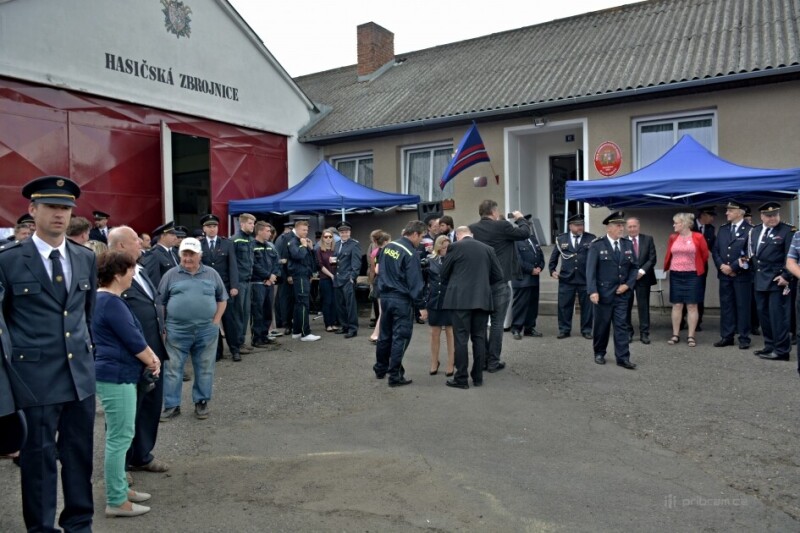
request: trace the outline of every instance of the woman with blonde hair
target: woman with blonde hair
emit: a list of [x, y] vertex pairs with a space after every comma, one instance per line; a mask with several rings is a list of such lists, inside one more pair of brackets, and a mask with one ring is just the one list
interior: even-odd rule
[[335, 331], [337, 315], [333, 282], [336, 272], [336, 264], [333, 264], [329, 261], [334, 254], [334, 234], [332, 228], [327, 228], [322, 233], [318, 248], [316, 250], [316, 258], [319, 269], [319, 289], [323, 318], [326, 331], [330, 332]]
[[674, 345], [680, 342], [679, 331], [683, 306], [687, 307], [687, 316], [688, 332], [687, 343], [689, 347], [696, 347], [695, 334], [699, 318], [698, 304], [704, 301], [703, 278], [709, 254], [708, 246], [702, 234], [692, 231], [695, 216], [690, 213], [678, 213], [673, 218], [674, 233], [670, 235], [667, 246], [664, 266], [664, 270], [670, 272], [670, 301], [673, 305], [671, 316], [673, 333], [667, 344]]
[[426, 305], [428, 312], [428, 322], [431, 327], [430, 347], [431, 351], [431, 366], [430, 375], [437, 375], [440, 364], [439, 357], [441, 332], [445, 331], [447, 349], [448, 355], [446, 371], [446, 376], [452, 376], [454, 371], [454, 338], [451, 311], [442, 309], [442, 305], [447, 286], [442, 284], [441, 273], [443, 259], [451, 242], [447, 235], [439, 235], [434, 242], [432, 253], [428, 257], [428, 287]]
[[376, 344], [379, 336], [380, 328], [381, 305], [377, 292], [377, 277], [379, 273], [378, 262], [378, 255], [383, 248], [391, 241], [391, 235], [381, 230], [375, 230], [371, 235], [374, 246], [371, 244], [367, 259], [369, 267], [369, 271], [372, 275], [370, 293], [370, 297], [377, 309], [375, 312], [376, 319], [372, 335], [370, 337], [370, 342]]

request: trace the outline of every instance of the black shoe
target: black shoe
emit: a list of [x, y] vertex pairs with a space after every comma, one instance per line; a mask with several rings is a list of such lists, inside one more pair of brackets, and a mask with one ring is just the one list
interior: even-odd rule
[[448, 377], [452, 377], [454, 374], [454, 372], [449, 372], [451, 373], [445, 373], [445, 376]]
[[601, 365], [605, 365], [606, 363], [606, 362], [603, 356], [595, 356], [594, 359], [595, 363]]
[[748, 342], [740, 342], [739, 345], [739, 349], [742, 350], [746, 350], [750, 348], [751, 344]]
[[343, 335], [345, 339], [349, 339], [357, 336], [357, 332], [349, 332]]
[[340, 328], [335, 329], [333, 332], [336, 334], [345, 334], [347, 331], [343, 328], [340, 327]]
[[522, 335], [520, 331], [514, 330], [512, 330], [512, 334], [514, 339], [516, 340], [520, 340], [522, 339]]
[[483, 386], [483, 380], [477, 381], [473, 380], [473, 386], [475, 387], [479, 387]]
[[181, 414], [180, 406], [175, 406], [177, 407], [165, 408], [160, 416], [160, 422], [164, 422], [174, 418]]
[[289, 336], [287, 335], [291, 335], [293, 332], [291, 327], [288, 327], [284, 329], [283, 334]]
[[377, 379], [384, 379], [386, 376], [386, 374], [384, 373], [375, 373], [376, 380]]
[[732, 346], [734, 345], [734, 341], [731, 337], [730, 339], [721, 339], [713, 344], [714, 347], [721, 347]]
[[446, 386], [454, 388], [467, 389], [469, 389], [469, 384], [467, 383], [461, 383], [457, 382], [454, 380], [447, 380], [446, 382]]
[[401, 377], [399, 380], [393, 381], [389, 380], [388, 385], [391, 387], [397, 387], [406, 385], [410, 384], [414, 381], [410, 379], [406, 379], [405, 377]]
[[369, 322], [369, 326], [370, 328], [374, 328], [376, 324], [376, 320], [374, 319], [370, 319]]
[[636, 365], [631, 362], [628, 360], [622, 360], [624, 361], [619, 361], [617, 362], [617, 366], [623, 367], [623, 368], [632, 370], [636, 369]]
[[416, 318], [416, 323], [419, 324], [424, 324], [427, 322], [421, 318]]
[[649, 345], [651, 342], [648, 334], [642, 334], [640, 337], [640, 342], [641, 340], [642, 344]]
[[506, 363], [502, 361], [499, 361], [496, 366], [490, 367], [487, 368], [487, 372], [490, 373], [494, 373], [498, 372], [502, 370], [506, 367]]
[[241, 356], [239, 353], [236, 353], [232, 354], [232, 360], [235, 362], [241, 362], [242, 360]]
[[571, 336], [569, 332], [559, 332], [556, 338], [559, 339], [563, 339]]
[[594, 338], [593, 337], [591, 333], [582, 333], [583, 338], [590, 340]]
[[762, 354], [764, 355], [759, 355], [759, 358], [766, 360], [781, 361], [789, 361], [789, 354], [780, 355], [774, 354]]
[[524, 336], [537, 337], [542, 337], [543, 335], [534, 328], [532, 328], [524, 331]]
[[759, 327], [758, 327], [751, 329], [751, 334], [754, 335], [759, 336], [761, 335], [761, 331]]
[[206, 401], [200, 401], [195, 404], [195, 415], [197, 419], [204, 420], [208, 418], [209, 414], [209, 410]]
[[773, 350], [769, 350], [765, 348], [764, 349], [756, 350], [752, 353], [755, 353], [753, 354], [760, 357], [764, 355], [771, 355]]

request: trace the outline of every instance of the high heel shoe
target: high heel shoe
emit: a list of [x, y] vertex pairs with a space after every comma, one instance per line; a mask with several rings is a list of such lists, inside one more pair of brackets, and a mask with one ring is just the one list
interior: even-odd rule
[[436, 369], [430, 371], [430, 375], [436, 375], [438, 374], [438, 370], [440, 366], [440, 364], [441, 363], [437, 362]]
[[454, 371], [450, 371], [452, 372], [446, 372], [445, 376], [448, 377], [452, 377], [454, 375]]

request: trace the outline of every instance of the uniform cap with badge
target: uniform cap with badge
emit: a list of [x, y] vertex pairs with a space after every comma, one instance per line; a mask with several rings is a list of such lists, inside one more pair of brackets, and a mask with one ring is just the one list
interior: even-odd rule
[[624, 212], [620, 211], [614, 211], [607, 216], [603, 221], [603, 225], [618, 224], [625, 224], [625, 217]]
[[93, 212], [93, 218], [96, 220], [101, 220], [110, 218], [110, 215], [102, 211], [96, 210], [94, 211]]
[[170, 221], [154, 229], [151, 234], [153, 238], [161, 235], [165, 233], [175, 233], [174, 221]]
[[29, 182], [23, 187], [22, 192], [23, 197], [31, 200], [31, 202], [72, 207], [76, 206], [75, 200], [80, 197], [81, 191], [79, 186], [74, 182], [68, 178], [59, 176], [46, 176], [35, 179]]
[[767, 202], [761, 205], [759, 208], [760, 213], [764, 215], [771, 216], [777, 216], [780, 212], [780, 208], [781, 208], [779, 203], [774, 201], [770, 201], [772, 202]]
[[213, 225], [219, 225], [219, 217], [213, 214], [208, 214], [204, 216], [203, 216], [200, 221], [202, 226]]

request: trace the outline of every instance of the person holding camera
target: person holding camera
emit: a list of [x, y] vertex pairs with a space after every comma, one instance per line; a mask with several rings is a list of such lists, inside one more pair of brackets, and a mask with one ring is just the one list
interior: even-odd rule
[[149, 372], [154, 378], [160, 375], [161, 361], [147, 344], [140, 324], [122, 297], [122, 293], [130, 288], [135, 272], [136, 263], [126, 252], [110, 251], [99, 255], [97, 267], [98, 283], [95, 311], [92, 318], [92, 335], [95, 346], [95, 365], [98, 395], [104, 408], [106, 425], [106, 437], [105, 454], [106, 516], [132, 517], [148, 513], [151, 508], [138, 504], [151, 498], [149, 494], [130, 490], [125, 472], [126, 454], [134, 437], [137, 397], [137, 385], [145, 372]]
[[287, 268], [288, 274], [292, 279], [292, 283], [294, 298], [294, 314], [292, 322], [292, 338], [307, 342], [318, 341], [320, 337], [311, 333], [309, 315], [311, 276], [317, 267], [314, 255], [314, 243], [308, 236], [309, 223], [307, 219], [296, 219], [292, 238], [288, 241], [287, 248], [288, 257]]

